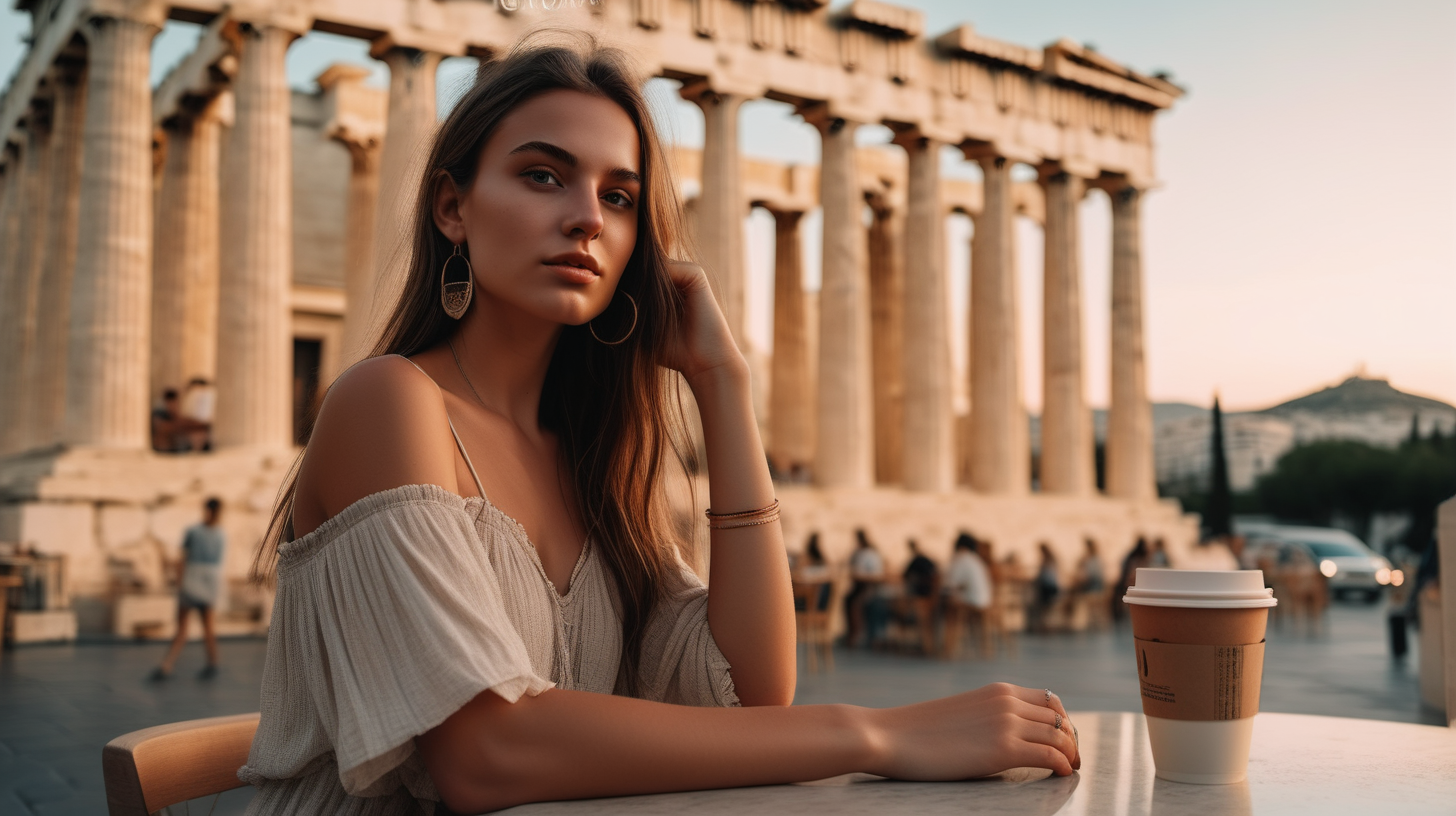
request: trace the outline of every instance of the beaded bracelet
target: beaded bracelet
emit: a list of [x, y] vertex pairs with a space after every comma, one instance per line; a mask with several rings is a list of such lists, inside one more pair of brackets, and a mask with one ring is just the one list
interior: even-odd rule
[[715, 514], [710, 509], [704, 513], [708, 519], [708, 525], [710, 529], [728, 529], [766, 524], [780, 519], [779, 502], [776, 498], [771, 504], [763, 508], [735, 513], [723, 514]]

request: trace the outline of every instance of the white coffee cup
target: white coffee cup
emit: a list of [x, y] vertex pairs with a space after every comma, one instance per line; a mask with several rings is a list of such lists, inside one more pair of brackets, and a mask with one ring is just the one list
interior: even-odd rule
[[1139, 569], [1123, 600], [1131, 609], [1138, 654], [1140, 684], [1157, 777], [1171, 781], [1204, 784], [1231, 784], [1245, 779], [1260, 678], [1268, 610], [1277, 603], [1258, 570], [1214, 571]]

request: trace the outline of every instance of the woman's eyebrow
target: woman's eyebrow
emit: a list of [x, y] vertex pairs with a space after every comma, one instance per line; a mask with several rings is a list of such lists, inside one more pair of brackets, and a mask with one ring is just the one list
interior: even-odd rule
[[[546, 142], [537, 140], [524, 143], [509, 152], [508, 156], [520, 153], [533, 151], [543, 153], [556, 159], [569, 167], [575, 168], [579, 162], [577, 157], [569, 151], [556, 145]], [[622, 180], [641, 183], [642, 179], [639, 173], [626, 168], [616, 167], [608, 171], [608, 176]]]

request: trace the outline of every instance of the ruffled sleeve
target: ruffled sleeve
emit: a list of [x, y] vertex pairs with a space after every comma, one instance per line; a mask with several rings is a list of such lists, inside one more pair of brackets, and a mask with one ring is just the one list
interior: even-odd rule
[[435, 726], [487, 688], [511, 702], [553, 686], [534, 672], [521, 638], [504, 611], [499, 582], [477, 536], [465, 500], [437, 486], [410, 485], [366, 497], [303, 538], [281, 548], [277, 592], [262, 687], [261, 722], [241, 777], [250, 781], [295, 777], [327, 765], [332, 753], [343, 789], [352, 796], [379, 796], [405, 787], [418, 798], [437, 799], [414, 748], [413, 738]]
[[644, 635], [640, 664], [643, 699], [684, 705], [730, 707], [739, 705], [728, 662], [717, 645], [709, 628], [707, 613], [708, 590], [697, 576], [679, 557]]

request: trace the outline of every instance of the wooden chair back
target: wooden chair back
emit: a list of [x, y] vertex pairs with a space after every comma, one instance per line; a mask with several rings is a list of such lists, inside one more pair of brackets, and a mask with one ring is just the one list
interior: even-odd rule
[[113, 816], [144, 816], [175, 804], [241, 787], [245, 784], [235, 774], [246, 762], [259, 720], [259, 712], [165, 724], [132, 732], [113, 739], [103, 749], [103, 773], [109, 813]]
[[[792, 585], [796, 606], [795, 618], [799, 643], [805, 647], [807, 667], [810, 672], [816, 672], [821, 655], [827, 669], [833, 671], [832, 635], [831, 622], [837, 594], [832, 580], [803, 583], [796, 582]], [[828, 596], [823, 608], [819, 608], [819, 600], [826, 587]]]

